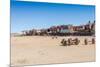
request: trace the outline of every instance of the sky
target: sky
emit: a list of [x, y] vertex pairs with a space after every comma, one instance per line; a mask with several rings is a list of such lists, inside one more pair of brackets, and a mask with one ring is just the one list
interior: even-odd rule
[[95, 19], [95, 6], [91, 5], [81, 5], [67, 4], [63, 4], [51, 3], [35, 2], [27, 2], [21, 1], [11, 0], [11, 31], [12, 33], [19, 32], [21, 31], [36, 28], [34, 29], [48, 28], [55, 25], [61, 25], [65, 24], [63, 25], [71, 24], [75, 25], [86, 24], [89, 20], [93, 22]]

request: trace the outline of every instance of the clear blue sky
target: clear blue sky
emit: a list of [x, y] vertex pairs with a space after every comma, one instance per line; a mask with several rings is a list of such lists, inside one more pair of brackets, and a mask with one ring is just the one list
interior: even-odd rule
[[19, 32], [25, 30], [34, 28], [38, 29], [43, 28], [47, 28], [54, 25], [58, 25], [69, 24], [78, 25], [87, 23], [89, 20], [92, 21], [96, 20], [95, 19], [95, 6], [89, 5], [80, 5], [64, 4], [48, 3], [32, 2], [28, 2], [18, 1], [12, 0], [11, 3], [11, 31], [12, 33], [17, 32]]

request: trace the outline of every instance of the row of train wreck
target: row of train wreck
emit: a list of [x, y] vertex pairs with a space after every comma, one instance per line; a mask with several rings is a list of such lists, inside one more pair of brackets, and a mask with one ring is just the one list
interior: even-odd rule
[[91, 22], [89, 21], [87, 24], [83, 25], [75, 26], [70, 24], [66, 25], [53, 26], [49, 28], [45, 29], [37, 29], [39, 30], [35, 29], [27, 30], [22, 31], [22, 35], [25, 36], [71, 36], [69, 35], [76, 36], [90, 36], [95, 35], [95, 21]]

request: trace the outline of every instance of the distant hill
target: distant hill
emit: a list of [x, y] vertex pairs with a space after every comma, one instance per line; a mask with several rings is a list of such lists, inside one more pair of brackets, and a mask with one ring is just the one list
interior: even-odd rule
[[22, 34], [20, 33], [11, 33], [11, 36], [20, 36]]

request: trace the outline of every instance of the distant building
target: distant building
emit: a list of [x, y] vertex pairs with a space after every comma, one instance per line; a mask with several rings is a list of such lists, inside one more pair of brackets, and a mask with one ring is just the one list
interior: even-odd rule
[[60, 35], [58, 36], [63, 35], [61, 36], [66, 35], [94, 35], [95, 33], [95, 21], [92, 23], [90, 23], [90, 20], [88, 23], [84, 25], [74, 26], [70, 24], [69, 25], [65, 25], [53, 26], [49, 28], [45, 29], [40, 29], [36, 30], [36, 29], [21, 31], [23, 32], [23, 35], [43, 35], [41, 36], [46, 35]]

